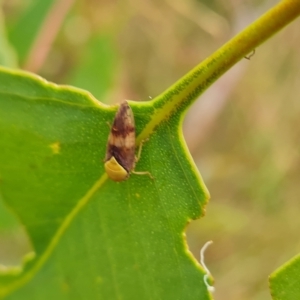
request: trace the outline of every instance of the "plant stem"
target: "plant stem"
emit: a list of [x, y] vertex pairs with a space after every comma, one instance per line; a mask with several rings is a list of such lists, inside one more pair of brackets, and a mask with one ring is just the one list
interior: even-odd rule
[[255, 49], [262, 43], [291, 22], [300, 15], [300, 0], [283, 0], [229, 41], [218, 50], [202, 62], [165, 91], [154, 99], [154, 105], [158, 111], [154, 118], [145, 128], [138, 138], [139, 141], [146, 138], [161, 121], [165, 120], [167, 114], [169, 115], [180, 106], [186, 108], [191, 105], [193, 101], [224, 73], [240, 60]]

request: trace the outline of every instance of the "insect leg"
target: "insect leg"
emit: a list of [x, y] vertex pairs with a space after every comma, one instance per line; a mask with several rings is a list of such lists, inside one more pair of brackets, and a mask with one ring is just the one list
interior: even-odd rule
[[[146, 171], [138, 171], [132, 170], [131, 173], [138, 175], [148, 175], [151, 179], [155, 179], [154, 178], [150, 172]], [[136, 164], [139, 160], [141, 156], [142, 149], [144, 142], [148, 140], [148, 139], [144, 140], [140, 143], [138, 150], [137, 157], [136, 155], [135, 159]]]

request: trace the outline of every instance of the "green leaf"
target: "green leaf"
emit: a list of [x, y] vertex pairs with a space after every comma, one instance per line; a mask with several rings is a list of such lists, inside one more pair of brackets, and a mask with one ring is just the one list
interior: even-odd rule
[[298, 255], [282, 266], [271, 275], [269, 280], [270, 284], [271, 295], [274, 300], [289, 300], [300, 299], [300, 287], [299, 283], [300, 265], [300, 255]]
[[137, 145], [147, 139], [136, 171], [150, 171], [154, 178], [132, 175], [128, 181], [116, 183], [109, 180], [104, 172], [103, 161], [109, 129], [107, 122], [111, 123], [117, 108], [105, 106], [92, 97], [89, 93], [70, 87], [60, 87], [29, 74], [0, 69], [0, 189], [6, 204], [16, 213], [29, 234], [35, 254], [27, 256], [21, 269], [9, 269], [0, 276], [0, 297], [8, 299], [211, 299], [203, 280], [204, 272], [188, 251], [184, 238], [184, 231], [188, 222], [203, 215], [209, 195], [191, 159], [182, 137], [181, 126], [184, 113], [197, 96], [233, 65], [261, 43], [297, 16], [300, 12], [300, 3], [284, 1], [276, 8], [256, 22], [151, 102], [139, 103], [130, 102], [136, 120], [137, 134]]
[[99, 35], [94, 37], [88, 42], [89, 44], [84, 50], [81, 54], [81, 58], [77, 67], [73, 69], [67, 82], [75, 86], [89, 90], [93, 95], [99, 99], [103, 99], [108, 90], [111, 88], [113, 80], [115, 76], [116, 72], [115, 73], [116, 57], [115, 50], [112, 44], [111, 37], [104, 35]]
[[4, 20], [1, 9], [0, 12], [0, 65], [10, 67], [16, 67], [17, 65], [16, 53], [14, 51], [6, 37], [6, 31], [4, 23]]
[[[137, 170], [149, 170], [155, 178], [133, 175], [128, 181], [120, 183], [109, 181], [104, 173], [102, 160], [105, 155], [105, 147], [109, 131], [106, 123], [112, 121], [115, 110], [102, 105], [85, 92], [71, 88], [59, 87], [23, 73], [10, 72], [3, 69], [0, 75], [0, 103], [1, 153], [0, 162], [1, 190], [8, 204], [18, 215], [27, 230], [36, 253], [35, 259], [26, 264], [24, 272], [13, 275], [9, 273], [2, 277], [2, 294], [4, 295], [34, 277], [27, 285], [12, 295], [9, 299], [29, 298], [34, 299], [63, 297], [66, 292], [73, 299], [72, 293], [76, 292], [90, 299], [95, 295], [105, 299], [119, 298], [130, 299], [160, 298], [165, 299], [178, 297], [188, 299], [209, 298], [203, 282], [203, 273], [187, 251], [183, 237], [183, 233], [188, 221], [201, 216], [207, 199], [207, 192], [183, 144], [180, 128], [182, 118], [180, 113], [174, 114], [161, 125], [157, 124], [156, 132], [144, 146], [141, 162], [137, 166]], [[148, 103], [142, 104], [131, 103], [139, 130], [154, 122], [154, 112], [160, 108]], [[32, 297], [32, 291], [37, 284], [44, 287]]]
[[18, 18], [17, 22], [12, 25], [9, 29], [9, 38], [11, 42], [18, 54], [21, 64], [28, 54], [33, 43], [49, 10], [54, 2], [54, 0], [42, 0], [44, 1], [37, 0], [33, 0], [25, 9], [20, 18]]
[[14, 217], [5, 206], [2, 198], [0, 194], [0, 232], [11, 229], [15, 229], [17, 227], [18, 223], [16, 219]]

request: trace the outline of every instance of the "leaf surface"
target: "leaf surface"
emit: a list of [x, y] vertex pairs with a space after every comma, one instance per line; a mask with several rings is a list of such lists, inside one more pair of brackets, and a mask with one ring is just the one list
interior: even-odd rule
[[8, 269], [0, 274], [0, 298], [15, 299], [210, 299], [203, 278], [204, 272], [187, 250], [184, 238], [184, 229], [188, 222], [203, 215], [208, 193], [189, 155], [182, 137], [181, 125], [184, 112], [195, 99], [227, 70], [272, 35], [297, 17], [300, 11], [300, 4], [296, 1], [283, 1], [268, 12], [191, 71], [166, 91], [151, 102], [140, 104], [130, 102], [135, 116], [138, 135], [137, 144], [148, 138], [136, 171], [150, 171], [155, 178], [132, 175], [128, 181], [120, 183], [109, 181], [103, 170], [103, 161], [109, 129], [107, 122], [111, 123], [117, 108], [105, 106], [84, 91], [69, 87], [59, 87], [42, 79], [25, 73], [0, 69], [0, 190], [5, 202], [16, 214], [28, 232], [35, 254], [27, 257], [21, 269]]
[[299, 283], [300, 265], [300, 255], [298, 255], [282, 266], [271, 275], [269, 280], [270, 284], [270, 288], [272, 299], [277, 300], [285, 300], [300, 299], [300, 287]]
[[[0, 295], [9, 299], [134, 299], [210, 299], [203, 281], [204, 274], [187, 249], [184, 237], [184, 230], [188, 222], [203, 215], [208, 193], [186, 149], [181, 133], [182, 109], [171, 111], [167, 107], [155, 101], [143, 104], [129, 102], [135, 115], [137, 131], [149, 137], [143, 148], [142, 156], [136, 167], [137, 171], [150, 171], [156, 179], [132, 174], [129, 180], [119, 183], [109, 180], [104, 173], [103, 162], [109, 130], [108, 122], [112, 122], [117, 107], [110, 108], [101, 104], [86, 92], [69, 87], [59, 87], [34, 76], [23, 73], [12, 72], [2, 69], [0, 75], [0, 122], [1, 148], [0, 162], [1, 192], [7, 204], [17, 215], [26, 228], [35, 251], [35, 257], [27, 258], [23, 271], [18, 272], [11, 270], [1, 276]], [[166, 114], [164, 118], [156, 119], [158, 112]]]

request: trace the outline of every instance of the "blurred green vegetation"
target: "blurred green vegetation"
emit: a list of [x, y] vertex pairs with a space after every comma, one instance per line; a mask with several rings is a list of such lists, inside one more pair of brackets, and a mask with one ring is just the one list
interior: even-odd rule
[[[299, 113], [300, 77], [299, 33], [300, 23], [299, 19], [254, 51], [255, 55], [249, 60], [244, 60], [209, 89], [194, 106], [187, 116], [184, 128], [187, 142], [211, 195], [206, 217], [190, 224], [187, 230], [187, 238], [190, 249], [198, 260], [200, 249], [206, 241], [213, 240], [214, 244], [206, 251], [206, 261], [215, 279], [215, 299], [249, 299], [253, 300], [270, 299], [268, 288], [268, 275], [279, 266], [297, 253], [300, 245], [299, 236], [300, 220], [298, 214], [300, 187], [299, 139], [300, 129]], [[35, 69], [27, 63], [38, 35], [49, 36], [47, 30], [56, 26], [43, 27], [46, 18], [50, 24], [57, 24], [58, 16], [51, 10], [58, 2], [62, 4], [69, 1], [19, 0], [2, 0], [1, 5], [8, 39], [1, 33], [0, 53], [1, 63], [15, 68], [14, 53], [18, 53], [19, 67], [32, 70], [49, 80], [59, 84], [72, 84], [90, 91], [102, 102], [112, 103], [127, 99], [144, 101], [157, 95], [233, 36], [248, 24], [278, 2], [274, 0], [227, 1], [223, 0], [205, 1], [136, 1], [71, 1], [52, 43], [43, 45], [48, 49], [40, 67]], [[0, 262], [6, 264], [19, 264], [22, 255], [30, 250], [23, 229], [0, 203]]]

